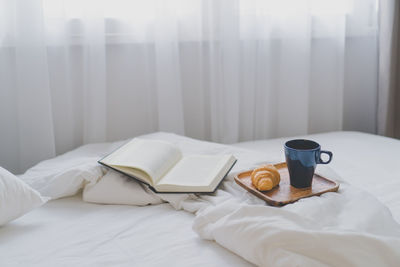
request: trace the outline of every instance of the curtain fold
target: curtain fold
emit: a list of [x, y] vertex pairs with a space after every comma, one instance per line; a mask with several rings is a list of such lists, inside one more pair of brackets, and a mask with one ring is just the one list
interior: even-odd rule
[[378, 102], [378, 120], [377, 125], [379, 134], [397, 138], [400, 138], [400, 32], [400, 2], [393, 0], [380, 0], [380, 14], [379, 27], [380, 31], [379, 38], [379, 79]]
[[377, 50], [378, 30], [376, 1], [372, 0], [317, 0], [150, 0], [146, 1], [136, 0], [44, 0], [24, 1], [0, 0], [0, 165], [18, 174], [39, 161], [65, 152], [86, 143], [120, 140], [155, 131], [166, 131], [201, 139], [225, 143], [339, 130], [356, 130], [374, 133], [376, 128], [377, 76]]
[[105, 6], [103, 0], [87, 0], [88, 4], [82, 9], [83, 13], [81, 24], [82, 24], [82, 35], [83, 85], [83, 125], [83, 143], [87, 143], [102, 142], [106, 140], [107, 114], [106, 97], [107, 99], [106, 68], [106, 34], [104, 16]]
[[1, 56], [2, 65], [1, 80], [1, 89], [3, 97], [1, 99], [2, 112], [1, 129], [1, 158], [5, 166], [10, 165], [17, 169], [25, 169], [42, 160], [55, 156], [55, 149], [52, 107], [49, 82], [48, 68], [49, 68], [46, 51], [44, 36], [45, 36], [43, 16], [40, 0], [26, 2], [22, 1], [5, 2], [3, 12], [10, 12], [6, 14], [14, 20], [9, 23], [10, 28], [3, 31], [2, 38], [3, 43], [6, 33], [12, 31], [16, 33], [12, 37], [13, 46], [2, 47]]

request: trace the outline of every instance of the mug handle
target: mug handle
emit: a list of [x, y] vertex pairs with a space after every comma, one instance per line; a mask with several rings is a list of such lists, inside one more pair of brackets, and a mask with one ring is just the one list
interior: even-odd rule
[[[331, 162], [333, 155], [333, 153], [329, 151], [327, 151], [321, 150], [320, 153], [318, 161], [318, 164], [327, 164]], [[328, 155], [329, 155], [329, 159], [327, 161], [323, 161], [321, 157], [322, 156], [320, 155], [324, 153]]]

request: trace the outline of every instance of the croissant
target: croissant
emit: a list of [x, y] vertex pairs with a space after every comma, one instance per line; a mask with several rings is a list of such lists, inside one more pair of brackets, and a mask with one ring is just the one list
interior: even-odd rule
[[279, 184], [280, 180], [280, 175], [276, 167], [270, 164], [271, 165], [263, 165], [253, 170], [251, 177], [252, 183], [258, 190], [263, 191], [271, 190], [271, 189]]

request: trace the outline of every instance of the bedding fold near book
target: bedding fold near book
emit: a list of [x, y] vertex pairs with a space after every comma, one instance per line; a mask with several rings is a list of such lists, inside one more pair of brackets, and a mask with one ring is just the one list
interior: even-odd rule
[[98, 161], [101, 164], [138, 180], [150, 186], [153, 191], [161, 193], [209, 193], [214, 192], [220, 183], [236, 162], [235, 158], [232, 154], [216, 155], [183, 155], [178, 147], [170, 143], [164, 141], [135, 138], [110, 154]]

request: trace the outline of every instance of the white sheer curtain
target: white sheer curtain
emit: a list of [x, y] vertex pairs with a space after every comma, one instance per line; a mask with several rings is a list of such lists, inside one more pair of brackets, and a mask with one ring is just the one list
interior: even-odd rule
[[151, 0], [144, 1], [112, 0], [0, 0], [0, 165], [18, 173], [38, 162], [69, 150], [85, 143], [117, 140], [155, 131], [167, 131], [207, 140], [228, 143], [239, 141], [346, 129], [375, 132], [377, 72], [377, 13], [375, 0], [356, 1], [320, 0]]

